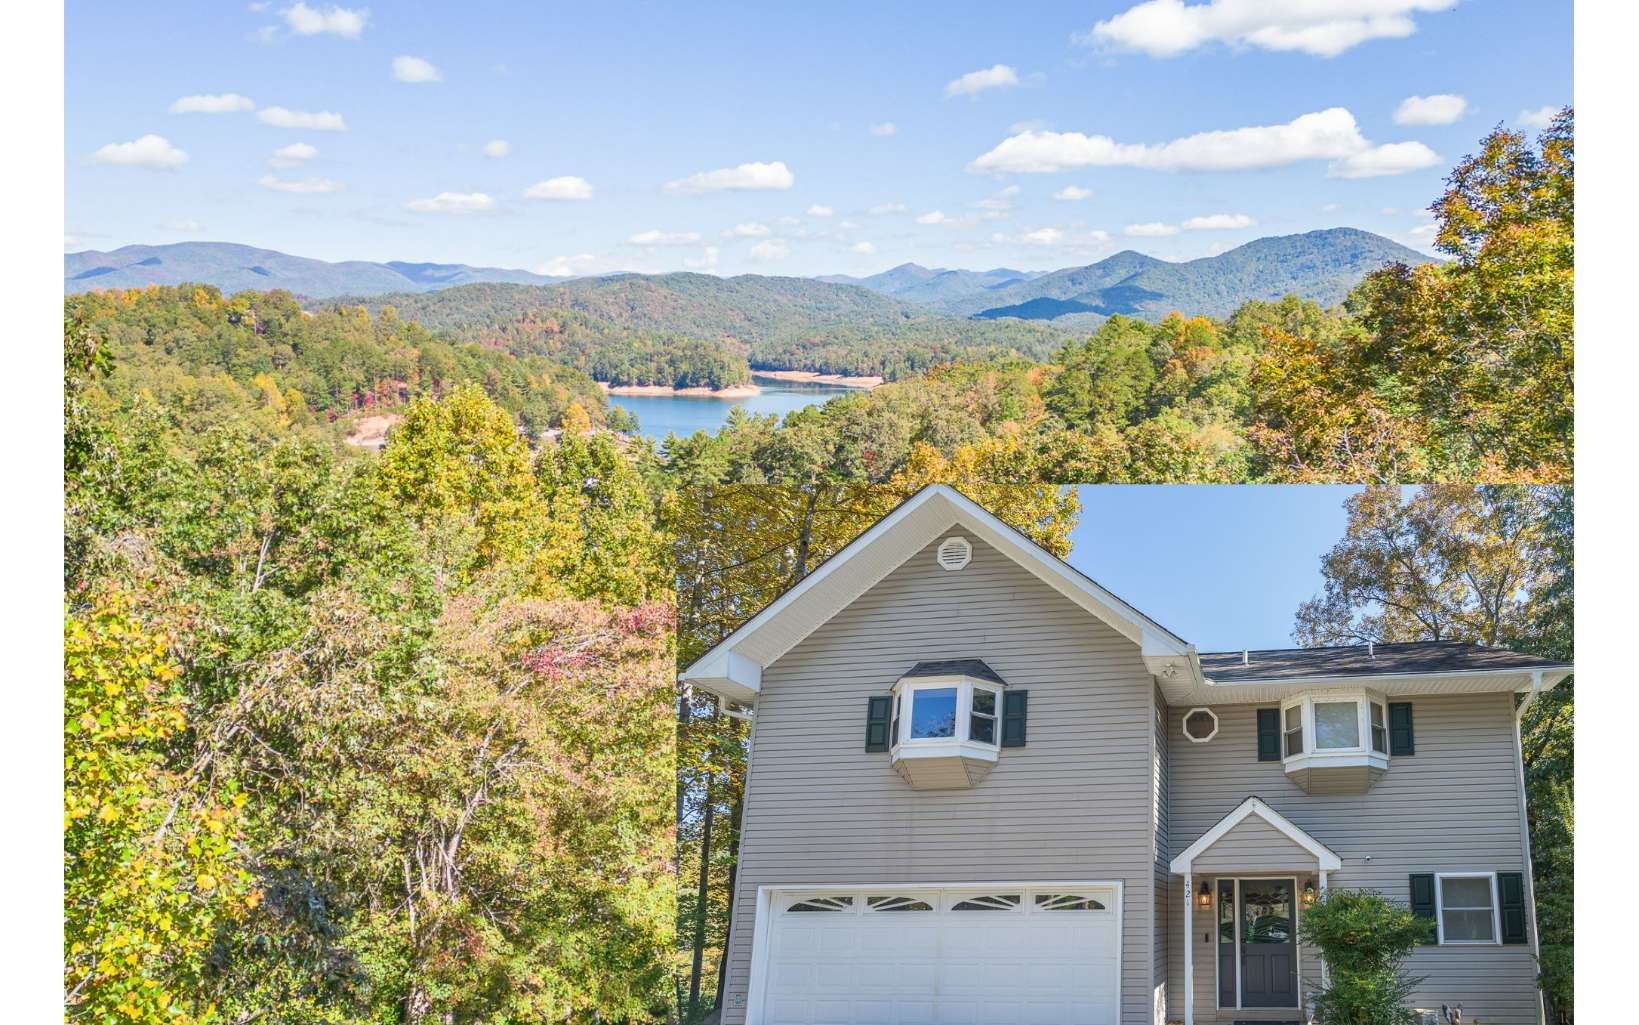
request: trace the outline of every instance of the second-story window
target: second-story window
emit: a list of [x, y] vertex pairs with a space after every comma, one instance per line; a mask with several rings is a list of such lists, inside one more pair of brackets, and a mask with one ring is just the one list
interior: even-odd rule
[[940, 739], [956, 737], [958, 688], [951, 688], [925, 689], [912, 692], [912, 709], [910, 739]]
[[1377, 702], [1370, 702], [1371, 738], [1372, 751], [1383, 753], [1388, 753], [1385, 705]]
[[996, 732], [997, 697], [994, 691], [975, 687], [972, 697], [972, 712], [970, 718], [970, 739], [987, 744], [995, 742]]
[[1314, 724], [1315, 746], [1317, 750], [1351, 749], [1360, 747], [1360, 737], [1358, 713], [1358, 703], [1352, 700], [1344, 702], [1331, 702], [1315, 701], [1314, 706]]
[[1285, 709], [1284, 736], [1284, 756], [1289, 757], [1301, 754], [1303, 749], [1302, 705], [1295, 705]]

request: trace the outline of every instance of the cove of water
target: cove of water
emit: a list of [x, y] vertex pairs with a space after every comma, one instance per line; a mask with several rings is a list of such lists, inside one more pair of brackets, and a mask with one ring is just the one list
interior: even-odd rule
[[663, 442], [669, 433], [686, 436], [702, 430], [715, 433], [726, 421], [732, 408], [744, 407], [748, 413], [760, 415], [775, 414], [782, 417], [789, 412], [858, 390], [834, 385], [781, 381], [752, 375], [762, 391], [757, 395], [736, 399], [675, 395], [609, 395], [610, 404], [627, 410], [637, 416], [641, 435]]

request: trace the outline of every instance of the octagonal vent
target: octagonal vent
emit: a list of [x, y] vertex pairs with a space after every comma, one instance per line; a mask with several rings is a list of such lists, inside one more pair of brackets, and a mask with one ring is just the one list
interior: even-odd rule
[[950, 536], [941, 542], [937, 550], [937, 561], [942, 568], [948, 571], [955, 571], [964, 568], [971, 561], [971, 544], [966, 538], [959, 536]]

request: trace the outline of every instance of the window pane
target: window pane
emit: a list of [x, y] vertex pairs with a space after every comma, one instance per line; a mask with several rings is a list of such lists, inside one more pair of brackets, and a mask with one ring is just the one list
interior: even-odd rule
[[1302, 710], [1301, 705], [1296, 705], [1286, 709], [1285, 714], [1285, 727], [1287, 731], [1301, 729], [1301, 716]]
[[995, 719], [991, 717], [973, 715], [970, 722], [970, 739], [976, 742], [987, 743], [995, 743]]
[[1288, 886], [1281, 885], [1267, 885], [1256, 882], [1242, 882], [1242, 916], [1244, 941], [1250, 943], [1284, 943], [1291, 939], [1292, 932], [1292, 910]]
[[1447, 908], [1444, 913], [1444, 939], [1448, 942], [1475, 941], [1490, 941], [1494, 939], [1492, 931], [1493, 920], [1491, 910], [1454, 910]]
[[1220, 881], [1218, 889], [1218, 932], [1220, 944], [1233, 944], [1235, 940], [1234, 885], [1232, 881]]
[[1303, 753], [1302, 728], [1297, 728], [1285, 732], [1285, 755], [1289, 757]]
[[1448, 878], [1441, 879], [1441, 901], [1444, 908], [1483, 908], [1489, 910], [1491, 906], [1491, 883], [1488, 877]]
[[955, 736], [954, 728], [957, 702], [957, 691], [954, 687], [916, 691], [912, 693], [911, 720], [911, 737], [916, 739], [929, 738], [950, 738]]
[[1314, 705], [1315, 715], [1315, 734], [1317, 750], [1358, 747], [1360, 743], [1358, 716], [1358, 708], [1355, 702], [1318, 702]]
[[994, 692], [982, 689], [975, 688], [973, 692], [973, 713], [995, 716], [996, 697]]
[[1381, 727], [1385, 725], [1383, 705], [1373, 703], [1370, 705], [1372, 726]]

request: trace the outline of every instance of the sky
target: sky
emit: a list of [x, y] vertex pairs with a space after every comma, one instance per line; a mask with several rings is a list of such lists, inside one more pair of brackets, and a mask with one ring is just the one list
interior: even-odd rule
[[1046, 269], [1085, 264], [1130, 247], [1172, 261], [1211, 255], [1262, 236], [1352, 225], [1425, 249], [1433, 237], [1427, 212], [1448, 170], [1496, 124], [1528, 129], [1573, 98], [1570, 0], [1123, 0], [1000, 7], [982, 3], [672, 4], [375, 3], [353, 6], [176, 0], [159, 5], [70, 2], [66, 16], [66, 251], [196, 240], [241, 242], [314, 258], [456, 262], [558, 273], [695, 270], [724, 274], [869, 274], [909, 261], [944, 267]]
[[1360, 487], [1324, 485], [1236, 486], [1196, 485], [1103, 485], [1078, 487], [1082, 510], [1067, 562], [1204, 652], [1295, 647], [1290, 635], [1298, 605], [1322, 592], [1321, 559], [1343, 536], [1348, 522], [1343, 502]]

